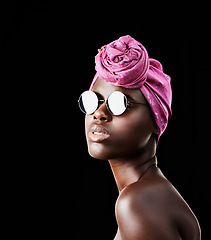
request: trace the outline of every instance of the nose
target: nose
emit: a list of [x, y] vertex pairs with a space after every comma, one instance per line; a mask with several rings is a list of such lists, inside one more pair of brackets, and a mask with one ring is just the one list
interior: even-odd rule
[[106, 122], [111, 121], [112, 117], [106, 106], [106, 105], [105, 101], [101, 106], [100, 104], [100, 107], [94, 112], [93, 117], [94, 120], [98, 120]]

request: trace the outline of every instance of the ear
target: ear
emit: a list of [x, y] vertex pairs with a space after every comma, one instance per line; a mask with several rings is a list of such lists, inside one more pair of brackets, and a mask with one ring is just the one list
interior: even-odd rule
[[153, 133], [156, 135], [158, 135], [159, 131], [157, 124], [154, 124]]

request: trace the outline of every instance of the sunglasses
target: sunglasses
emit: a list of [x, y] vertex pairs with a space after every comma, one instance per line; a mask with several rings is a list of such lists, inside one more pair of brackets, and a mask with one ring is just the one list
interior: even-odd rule
[[78, 101], [79, 107], [82, 112], [86, 114], [92, 114], [99, 108], [100, 104], [101, 103], [105, 102], [108, 110], [112, 115], [116, 115], [117, 116], [123, 114], [126, 110], [129, 104], [131, 103], [147, 105], [146, 103], [141, 103], [129, 101], [128, 100], [126, 96], [126, 95], [119, 91], [114, 91], [114, 92], [110, 94], [106, 100], [99, 99], [98, 95], [95, 92], [91, 91], [84, 91], [80, 96]]

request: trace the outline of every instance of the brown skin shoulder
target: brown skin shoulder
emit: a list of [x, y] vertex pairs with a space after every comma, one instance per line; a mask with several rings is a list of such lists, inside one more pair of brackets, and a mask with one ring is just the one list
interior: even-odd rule
[[116, 203], [116, 216], [119, 228], [115, 240], [158, 240], [200, 240], [200, 232], [198, 222], [191, 210], [178, 192], [164, 176], [159, 168], [154, 168], [147, 173], [141, 180], [130, 185], [123, 190], [119, 196]]

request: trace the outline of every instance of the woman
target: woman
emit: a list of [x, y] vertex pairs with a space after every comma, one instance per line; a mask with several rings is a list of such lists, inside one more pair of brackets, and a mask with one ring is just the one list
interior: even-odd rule
[[118, 225], [118, 229], [115, 240], [134, 240], [138, 239], [163, 240], [200, 240], [200, 228], [197, 220], [192, 211], [177, 191], [165, 177], [157, 166], [156, 150], [160, 137], [167, 127], [169, 117], [171, 116], [171, 107], [172, 93], [170, 83], [170, 77], [163, 73], [162, 66], [159, 62], [148, 57], [148, 53], [142, 44], [129, 36], [124, 36], [101, 48], [95, 59], [96, 65], [96, 74], [93, 80], [89, 91], [85, 91], [79, 98], [79, 105], [82, 111], [86, 114], [85, 123], [87, 144], [89, 153], [92, 157], [100, 159], [108, 159], [119, 191], [119, 196], [116, 202], [115, 212]]

